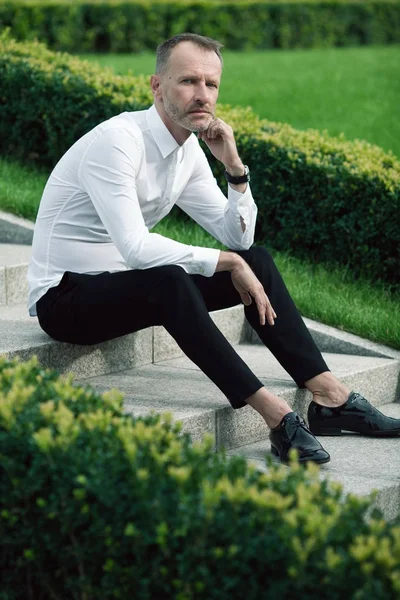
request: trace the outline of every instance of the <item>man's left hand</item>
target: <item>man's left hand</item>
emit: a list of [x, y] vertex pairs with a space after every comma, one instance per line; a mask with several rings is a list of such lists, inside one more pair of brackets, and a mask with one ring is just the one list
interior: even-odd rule
[[204, 141], [214, 156], [216, 158], [223, 163], [226, 169], [231, 175], [238, 176], [244, 174], [244, 166], [238, 154], [232, 127], [220, 119], [215, 118], [210, 124], [207, 130], [198, 133], [198, 138]]

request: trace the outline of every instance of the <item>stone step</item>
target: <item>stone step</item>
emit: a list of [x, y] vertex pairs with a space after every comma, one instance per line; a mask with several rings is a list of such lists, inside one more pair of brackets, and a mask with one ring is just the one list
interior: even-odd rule
[[[266, 468], [266, 457], [270, 455], [269, 431], [260, 415], [249, 406], [234, 411], [224, 396], [187, 357], [157, 362], [153, 364], [132, 369], [116, 374], [86, 378], [80, 381], [90, 385], [101, 392], [115, 387], [124, 393], [124, 411], [136, 417], [147, 415], [153, 412], [160, 413], [171, 412], [174, 420], [182, 422], [182, 431], [189, 433], [193, 441], [200, 441], [206, 432], [214, 437], [214, 450], [226, 449], [229, 454], [241, 454], [262, 471]], [[321, 467], [321, 475], [343, 484], [345, 493], [368, 495], [375, 488], [379, 491], [374, 503], [383, 510], [386, 518], [391, 519], [400, 512], [400, 438], [388, 439], [365, 438], [357, 435], [344, 435], [340, 437], [324, 437], [320, 439], [331, 456], [331, 462]], [[374, 357], [361, 357], [324, 353], [324, 357], [332, 371], [350, 387], [362, 393], [386, 414], [400, 418], [399, 387], [400, 361]], [[284, 398], [298, 412], [305, 418], [311, 395], [307, 390], [299, 390], [268, 350], [252, 344], [241, 344], [236, 346], [236, 350], [270, 390]]]
[[31, 221], [6, 212], [0, 211], [0, 244], [31, 245], [33, 238], [34, 223]]
[[[31, 255], [31, 246], [22, 244], [6, 244], [4, 243], [0, 245], [0, 305], [13, 305], [26, 302], [28, 293], [27, 276], [28, 263]], [[1, 232], [1, 217], [0, 219], [0, 234]]]
[[[62, 373], [70, 371], [81, 377], [117, 372], [125, 369], [166, 359], [182, 357], [183, 355], [176, 343], [162, 327], [154, 327], [101, 344], [90, 346], [80, 346], [56, 342], [47, 336], [41, 329], [36, 318], [30, 317], [25, 304], [0, 306], [0, 353], [11, 357], [18, 355], [25, 361], [35, 353], [43, 365], [58, 369]], [[395, 350], [315, 322], [308, 319], [304, 320], [321, 351], [352, 354], [364, 356], [400, 359], [400, 352]], [[245, 320], [242, 306], [213, 312], [211, 316], [229, 341], [233, 344], [254, 340], [253, 333]]]
[[[320, 477], [341, 483], [346, 494], [350, 493], [362, 496], [368, 496], [375, 490], [377, 494], [373, 504], [381, 509], [386, 519], [390, 520], [396, 517], [400, 512], [400, 438], [369, 438], [354, 434], [349, 434], [338, 437], [330, 437], [324, 436], [319, 438], [323, 446], [331, 454], [331, 462], [320, 466]], [[271, 456], [270, 447], [266, 440], [257, 442], [248, 444], [227, 452], [228, 455], [239, 455], [244, 457], [259, 470], [267, 471], [266, 457]], [[393, 403], [380, 407], [383, 413], [393, 417], [400, 418], [400, 403]]]
[[[174, 419], [183, 422], [183, 430], [191, 434], [193, 440], [200, 440], [205, 432], [215, 436], [215, 448], [231, 449], [253, 442], [265, 440], [267, 436], [266, 426], [260, 415], [249, 406], [234, 411], [225, 397], [188, 357], [159, 361], [153, 364], [134, 368], [118, 373], [81, 379], [101, 392], [115, 387], [125, 395], [125, 411], [135, 416], [142, 416], [153, 412], [172, 412]], [[379, 406], [396, 401], [399, 397], [400, 361], [385, 358], [349, 356], [324, 353], [324, 358], [334, 374], [351, 388], [362, 393], [375, 405]], [[305, 417], [311, 393], [304, 389], [300, 390], [266, 348], [249, 344], [239, 344], [234, 348], [269, 390], [284, 398], [295, 410]]]
[[[84, 346], [57, 342], [53, 340], [42, 331], [36, 318], [29, 317], [26, 305], [16, 305], [12, 306], [0, 306], [0, 353], [11, 358], [18, 356], [23, 360], [27, 360], [35, 354], [43, 366], [55, 368], [62, 373], [73, 372], [78, 378], [117, 372], [136, 366], [149, 364], [164, 359], [182, 356], [182, 351], [162, 326], [152, 327], [96, 345]], [[231, 343], [236, 344], [245, 340], [247, 329], [244, 321], [243, 306], [235, 307], [211, 313], [213, 320]]]

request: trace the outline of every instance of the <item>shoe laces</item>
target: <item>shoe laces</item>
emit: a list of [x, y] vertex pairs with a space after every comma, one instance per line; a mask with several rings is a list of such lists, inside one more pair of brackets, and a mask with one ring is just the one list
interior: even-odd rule
[[291, 426], [293, 429], [292, 435], [289, 439], [289, 444], [293, 441], [296, 436], [299, 429], [299, 428], [305, 431], [307, 434], [312, 435], [304, 420], [298, 415], [297, 414], [295, 420], [291, 420]]
[[351, 400], [350, 403], [353, 404], [357, 401], [359, 401], [364, 403], [369, 404], [369, 403], [365, 397], [358, 393], [354, 392]]

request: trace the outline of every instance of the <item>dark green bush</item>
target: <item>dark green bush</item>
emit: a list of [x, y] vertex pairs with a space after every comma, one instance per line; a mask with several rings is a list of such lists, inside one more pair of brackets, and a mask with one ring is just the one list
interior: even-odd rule
[[2, 577], [1, 600], [54, 599], [104, 600], [116, 598], [142, 600], [242, 600], [311, 598], [362, 600], [395, 600], [400, 595], [400, 526], [386, 523], [377, 510], [368, 515], [370, 501], [344, 495], [339, 485], [320, 480], [317, 467], [271, 466], [266, 475], [248, 466], [242, 457], [227, 458], [224, 452], [213, 453], [211, 438], [194, 445], [168, 415], [134, 419], [121, 413], [121, 398], [116, 390], [99, 395], [89, 388], [74, 386], [71, 378], [58, 377], [53, 371], [42, 369], [34, 359], [25, 364], [0, 358], [0, 566]]
[[[335, 138], [315, 130], [299, 131], [286, 124], [276, 124], [253, 117], [250, 110], [246, 118], [241, 110], [223, 107], [219, 115], [230, 122], [236, 132], [239, 151], [242, 158], [250, 166], [252, 173], [251, 187], [259, 209], [256, 239], [278, 250], [290, 250], [298, 257], [326, 263], [347, 265], [355, 275], [362, 275], [373, 280], [382, 280], [398, 290], [400, 285], [400, 162], [394, 155], [363, 141], [345, 141], [344, 137]], [[223, 179], [221, 165], [214, 161], [214, 169], [222, 183]]]
[[15, 38], [21, 40], [38, 38], [53, 49], [75, 52], [101, 51], [123, 52], [154, 51], [157, 44], [176, 33], [191, 31], [217, 38], [230, 49], [300, 48], [396, 43], [400, 42], [400, 3], [396, 0], [369, 0], [364, 2], [343, 0], [271, 1], [161, 0], [150, 2], [144, 0], [100, 2], [96, 0], [77, 1], [63, 0], [13, 0], [0, 3], [0, 27], [11, 27]]
[[[250, 109], [236, 109], [220, 106], [219, 115], [233, 125], [241, 157], [251, 167], [253, 192], [259, 207], [257, 240], [272, 248], [291, 250], [295, 255], [328, 263], [347, 264], [352, 271], [399, 286], [400, 240], [400, 162], [392, 155], [364, 142], [350, 142], [315, 131], [297, 131], [289, 126], [258, 119]], [[100, 122], [122, 111], [145, 109], [153, 101], [144, 77], [124, 77], [65, 54], [54, 53], [37, 43], [18, 43], [3, 35], [0, 39], [0, 153], [51, 167], [78, 138]], [[210, 159], [222, 187], [226, 185], [222, 173], [222, 164]]]
[[69, 55], [51, 52], [44, 45], [36, 43], [16, 43], [5, 35], [0, 40], [0, 153], [13, 155], [18, 158], [33, 160], [47, 166], [54, 164], [73, 142], [100, 122], [124, 110], [139, 110], [149, 106], [153, 100], [144, 76], [124, 77], [113, 74], [111, 70], [91, 65]]

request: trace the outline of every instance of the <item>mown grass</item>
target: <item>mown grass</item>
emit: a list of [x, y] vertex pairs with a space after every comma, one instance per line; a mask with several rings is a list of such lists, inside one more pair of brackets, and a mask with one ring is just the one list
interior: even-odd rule
[[[314, 266], [281, 252], [273, 252], [276, 262], [297, 305], [304, 316], [356, 334], [368, 339], [400, 349], [400, 296], [390, 295], [384, 287], [360, 281], [354, 282], [345, 269], [331, 270], [320, 265]], [[32, 220], [36, 217], [40, 199], [48, 174], [44, 172], [40, 172], [0, 158], [0, 210], [5, 210]], [[174, 239], [194, 245], [221, 248], [220, 244], [196, 224], [188, 221], [182, 222], [173, 213], [156, 226], [153, 231]]]
[[36, 216], [41, 196], [47, 179], [49, 174], [44, 170], [36, 170], [13, 161], [4, 158], [0, 158], [0, 210], [34, 221]]
[[[236, 105], [251, 106], [257, 114], [270, 120], [289, 123], [299, 129], [315, 128], [321, 130], [326, 129], [330, 135], [337, 135], [343, 132], [347, 139], [364, 139], [387, 150], [391, 150], [400, 158], [400, 79], [399, 74], [400, 46], [388, 46], [382, 47], [371, 46], [367, 47], [318, 49], [306, 50], [287, 50], [239, 53], [224, 51], [225, 66], [220, 93], [220, 102]], [[130, 71], [149, 75], [154, 72], [154, 54], [145, 53], [137, 55], [83, 55], [88, 59], [111, 67], [118, 73], [124, 74]]]

